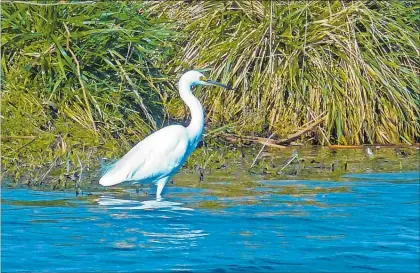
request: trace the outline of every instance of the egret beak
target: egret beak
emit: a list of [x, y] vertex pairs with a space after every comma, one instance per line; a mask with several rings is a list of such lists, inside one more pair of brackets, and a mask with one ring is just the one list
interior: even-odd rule
[[205, 81], [206, 85], [218, 86], [229, 90], [233, 90], [233, 88], [231, 88], [231, 87], [220, 83], [212, 80], [205, 80], [204, 83]]

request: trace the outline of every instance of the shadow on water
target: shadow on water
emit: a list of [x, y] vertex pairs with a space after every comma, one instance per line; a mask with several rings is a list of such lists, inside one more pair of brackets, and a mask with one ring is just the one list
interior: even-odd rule
[[[2, 271], [13, 272], [35, 271], [76, 272], [193, 271], [212, 272], [243, 271], [268, 272], [291, 271], [340, 271], [344, 272], [383, 271], [419, 271], [419, 172], [403, 172], [397, 173], [344, 174], [338, 182], [319, 180], [275, 180], [241, 181], [241, 187], [235, 185], [238, 180], [220, 181], [209, 181], [210, 186], [187, 188], [178, 184], [168, 186], [163, 199], [157, 201], [154, 195], [137, 192], [130, 187], [106, 191], [99, 189], [88, 195], [75, 197], [73, 192], [50, 192], [25, 189], [2, 189]], [[237, 187], [241, 194], [220, 194], [227, 186], [231, 190]]]

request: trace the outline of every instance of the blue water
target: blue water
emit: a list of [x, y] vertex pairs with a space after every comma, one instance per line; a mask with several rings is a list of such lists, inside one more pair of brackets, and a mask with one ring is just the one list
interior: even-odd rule
[[[293, 195], [285, 195], [263, 192], [258, 197], [217, 199], [208, 192], [169, 186], [163, 201], [157, 203], [152, 196], [142, 197], [132, 192], [120, 195], [104, 192], [95, 196], [76, 198], [73, 193], [35, 191], [24, 189], [2, 189], [2, 199], [1, 268], [3, 272], [116, 272], [153, 271], [255, 272], [304, 271], [363, 272], [369, 271], [396, 272], [419, 271], [419, 173], [349, 175], [346, 182], [298, 181], [261, 181], [260, 189], [269, 186], [271, 191], [287, 186], [299, 185], [306, 188], [348, 187], [348, 192]], [[196, 205], [203, 200], [218, 200], [225, 208], [203, 209]]]

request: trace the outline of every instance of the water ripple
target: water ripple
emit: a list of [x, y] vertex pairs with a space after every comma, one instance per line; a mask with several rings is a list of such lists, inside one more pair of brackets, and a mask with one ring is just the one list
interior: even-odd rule
[[[418, 173], [391, 174], [348, 175], [347, 181], [338, 183], [322, 181], [261, 181], [261, 196], [230, 198], [218, 198], [210, 192], [171, 187], [165, 199], [156, 200], [151, 196], [139, 196], [134, 193], [115, 195], [108, 192], [94, 195], [89, 199], [75, 198], [73, 194], [60, 192], [49, 193], [26, 190], [2, 190], [2, 272], [133, 272], [137, 271], [228, 272], [330, 271], [337, 272], [373, 271], [388, 272], [419, 272], [419, 188]], [[304, 194], [287, 194], [287, 190], [295, 193], [303, 189]], [[199, 202], [209, 202], [208, 206], [199, 207]]]

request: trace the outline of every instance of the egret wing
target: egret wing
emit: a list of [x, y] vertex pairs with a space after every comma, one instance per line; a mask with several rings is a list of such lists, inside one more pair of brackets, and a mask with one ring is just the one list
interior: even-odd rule
[[145, 182], [159, 179], [171, 175], [179, 169], [185, 160], [188, 147], [188, 134], [185, 127], [178, 125], [173, 125], [164, 128], [154, 133], [146, 138], [135, 146], [125, 155], [101, 178], [100, 183], [105, 186], [115, 185], [124, 181], [140, 180]]

